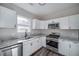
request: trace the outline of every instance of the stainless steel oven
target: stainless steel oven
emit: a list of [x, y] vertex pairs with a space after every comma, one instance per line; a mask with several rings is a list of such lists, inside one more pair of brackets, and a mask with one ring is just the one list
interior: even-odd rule
[[49, 49], [53, 51], [58, 53], [58, 42], [54, 41], [47, 41], [46, 44], [47, 49]]
[[18, 44], [17, 44], [5, 47], [0, 49], [0, 56], [22, 56], [22, 44], [20, 43]]
[[52, 33], [46, 36], [46, 42], [47, 48], [55, 52], [58, 52], [58, 40], [60, 36], [60, 33]]
[[57, 49], [58, 49], [58, 42], [52, 41], [48, 41], [47, 44], [48, 45]]

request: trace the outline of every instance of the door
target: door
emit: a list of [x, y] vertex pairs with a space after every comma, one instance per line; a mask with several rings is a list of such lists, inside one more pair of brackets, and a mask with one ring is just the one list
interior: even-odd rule
[[40, 21], [40, 29], [48, 29], [48, 26], [47, 21]]
[[59, 23], [59, 29], [69, 29], [68, 17], [64, 17], [62, 18], [58, 18], [53, 20], [57, 23]]
[[39, 37], [37, 41], [38, 45], [38, 49], [42, 47], [41, 41], [42, 43], [41, 37]]
[[58, 47], [58, 51], [60, 54], [65, 55], [65, 51], [63, 39], [59, 39], [58, 42], [59, 42]]
[[69, 29], [69, 26], [68, 19], [69, 21], [68, 17], [64, 17], [59, 19], [60, 22], [59, 23], [60, 29]]
[[32, 21], [32, 26], [31, 24], [33, 30], [34, 28], [35, 30], [35, 24], [36, 26], [34, 18]]
[[79, 43], [77, 42], [78, 43], [75, 42], [71, 42], [70, 52], [70, 56], [79, 56]]
[[63, 55], [68, 55], [69, 57], [69, 50], [70, 52], [69, 45], [70, 43], [68, 41], [61, 39], [59, 39], [59, 43], [58, 48], [59, 53]]
[[40, 21], [40, 29], [44, 29], [44, 22], [42, 21]]
[[38, 43], [37, 42], [38, 38], [32, 38], [34, 39], [30, 41], [32, 41], [32, 53], [33, 53], [38, 50]]
[[40, 20], [36, 19], [33, 19], [32, 22], [32, 29], [40, 29]]
[[42, 46], [45, 47], [46, 47], [46, 37], [41, 37], [42, 41]]
[[71, 28], [69, 29], [79, 29], [79, 14], [77, 15], [73, 15], [69, 17], [69, 23]]
[[32, 42], [30, 41], [24, 41], [23, 44], [23, 56], [28, 56], [32, 54], [32, 49], [31, 51], [32, 47]]
[[2, 27], [7, 28], [5, 27], [10, 28], [15, 28], [16, 26], [16, 12], [4, 7], [0, 6], [0, 27]]

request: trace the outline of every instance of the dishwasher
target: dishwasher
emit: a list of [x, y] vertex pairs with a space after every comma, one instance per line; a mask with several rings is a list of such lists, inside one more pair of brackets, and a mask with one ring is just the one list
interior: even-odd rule
[[0, 56], [22, 56], [22, 43], [17, 43], [19, 44], [16, 44], [2, 48], [0, 50]]

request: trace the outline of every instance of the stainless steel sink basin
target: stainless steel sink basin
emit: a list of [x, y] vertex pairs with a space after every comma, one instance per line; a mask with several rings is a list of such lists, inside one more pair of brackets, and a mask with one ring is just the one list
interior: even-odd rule
[[27, 37], [24, 39], [29, 39], [34, 37], [30, 36], [28, 37]]

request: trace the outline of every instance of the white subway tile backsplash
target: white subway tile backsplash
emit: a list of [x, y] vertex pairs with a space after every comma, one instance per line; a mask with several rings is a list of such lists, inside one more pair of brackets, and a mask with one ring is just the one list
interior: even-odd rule
[[78, 32], [79, 30], [69, 29], [62, 29], [58, 30], [60, 29], [54, 30], [56, 29], [50, 30], [52, 29], [48, 30], [45, 30], [42, 29], [38, 30], [33, 30], [33, 33], [40, 33], [38, 32], [48, 35], [53, 32], [60, 33], [60, 36], [63, 37], [75, 39], [79, 39], [79, 38], [78, 35], [79, 37]]

